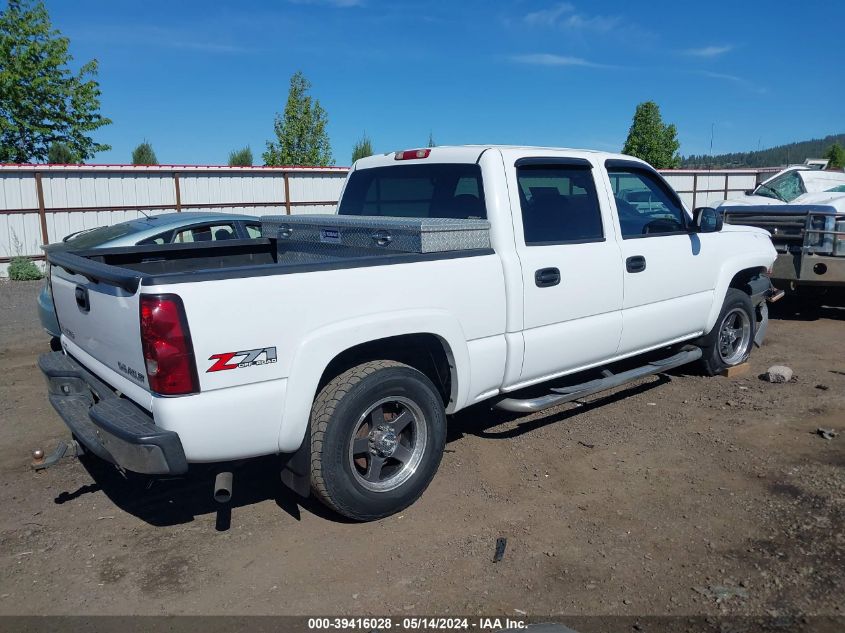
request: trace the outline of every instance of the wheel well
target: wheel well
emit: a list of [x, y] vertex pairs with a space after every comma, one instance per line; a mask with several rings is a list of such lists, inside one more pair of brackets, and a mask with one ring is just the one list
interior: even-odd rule
[[453, 359], [447, 343], [437, 336], [429, 333], [419, 333], [384, 338], [357, 345], [342, 352], [329, 363], [322, 375], [318, 387], [318, 391], [333, 378], [350, 368], [365, 362], [375, 360], [393, 360], [413, 367], [427, 376], [439, 391], [445, 406], [449, 403], [452, 396], [452, 377]]
[[755, 267], [753, 268], [745, 269], [736, 273], [730, 282], [729, 287], [738, 289], [751, 295], [749, 283], [752, 279], [765, 273], [766, 269], [762, 267]]

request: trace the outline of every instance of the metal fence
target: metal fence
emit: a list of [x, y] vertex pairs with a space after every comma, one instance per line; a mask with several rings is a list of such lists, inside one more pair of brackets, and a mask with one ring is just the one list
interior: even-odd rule
[[294, 213], [329, 213], [333, 211], [347, 173], [347, 168], [177, 166], [134, 166], [106, 165], [88, 166], [0, 165], [0, 274], [4, 274], [10, 258], [19, 254], [42, 260], [41, 245], [57, 241], [76, 231], [138, 218], [143, 214], [188, 211], [215, 211], [256, 215]]
[[710, 206], [719, 201], [740, 195], [747, 190], [755, 188], [757, 184], [779, 171], [779, 168], [765, 168], [761, 169], [697, 170], [684, 169], [662, 170], [661, 174], [680, 196], [689, 209], [705, 206]]
[[[4, 275], [10, 258], [19, 254], [42, 260], [41, 245], [60, 240], [72, 232], [136, 218], [143, 214], [201, 210], [257, 215], [293, 213], [333, 213], [347, 173], [347, 168], [187, 166], [67, 165], [0, 165], [0, 275]], [[669, 170], [662, 172], [690, 209], [739, 194], [777, 170]]]

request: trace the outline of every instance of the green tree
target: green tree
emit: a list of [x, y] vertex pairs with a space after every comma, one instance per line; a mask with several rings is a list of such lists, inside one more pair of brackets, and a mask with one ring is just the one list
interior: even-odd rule
[[151, 144], [145, 140], [132, 151], [132, 165], [159, 165], [158, 160]]
[[291, 77], [289, 93], [283, 114], [276, 114], [274, 125], [276, 140], [267, 142], [263, 158], [266, 165], [292, 165], [325, 166], [334, 164], [329, 137], [326, 130], [327, 122], [327, 114], [320, 104], [319, 100], [314, 100], [308, 93], [311, 88], [311, 84], [300, 70]]
[[359, 141], [356, 142], [353, 148], [352, 157], [352, 161], [353, 163], [359, 159], [373, 155], [372, 142], [365, 132]]
[[677, 139], [677, 130], [674, 124], [664, 125], [660, 112], [659, 107], [655, 102], [647, 101], [637, 106], [622, 152], [644, 160], [657, 169], [664, 169], [678, 167], [681, 159], [678, 151], [680, 144]]
[[229, 155], [228, 162], [229, 166], [253, 166], [253, 155], [250, 147], [247, 146], [241, 149], [231, 151]]
[[837, 142], [836, 142], [830, 146], [823, 157], [829, 160], [828, 167], [830, 169], [840, 169], [845, 168], [845, 149]]
[[49, 148], [47, 158], [47, 163], [52, 164], [76, 164], [80, 162], [78, 158], [70, 147], [70, 146], [62, 142], [53, 142]]
[[100, 89], [96, 80], [97, 60], [84, 63], [75, 74], [68, 68], [72, 58], [68, 51], [69, 40], [52, 27], [47, 10], [41, 0], [8, 0], [7, 6], [0, 14], [0, 162], [39, 162], [47, 160], [50, 146], [57, 142], [65, 143], [80, 160], [91, 158], [97, 152], [111, 149], [108, 145], [96, 143], [89, 134], [112, 121], [100, 115]]

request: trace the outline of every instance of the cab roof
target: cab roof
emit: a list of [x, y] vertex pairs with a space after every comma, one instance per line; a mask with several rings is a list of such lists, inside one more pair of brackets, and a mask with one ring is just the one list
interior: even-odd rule
[[[427, 162], [432, 163], [473, 163], [478, 161], [483, 153], [488, 150], [497, 150], [505, 154], [515, 154], [523, 155], [535, 153], [539, 156], [583, 158], [596, 162], [602, 162], [609, 159], [621, 159], [642, 162], [638, 159], [623, 154], [584, 149], [532, 146], [508, 145], [465, 145], [461, 146], [441, 146], [418, 149], [430, 151], [427, 157], [410, 159], [407, 163], [414, 164]], [[418, 148], [406, 148], [360, 159], [354, 164], [353, 169], [361, 169], [393, 165], [401, 162], [395, 158], [398, 153]]]

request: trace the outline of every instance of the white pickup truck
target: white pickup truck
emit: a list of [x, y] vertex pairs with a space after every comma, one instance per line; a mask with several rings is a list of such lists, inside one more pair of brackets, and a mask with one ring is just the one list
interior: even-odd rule
[[[772, 291], [767, 272], [777, 255], [765, 230], [724, 225], [713, 208], [687, 212], [676, 194], [647, 163], [620, 155], [567, 149], [475, 146], [403, 151], [361, 159], [351, 170], [335, 216], [265, 218], [266, 239], [48, 253], [51, 285], [64, 349], [40, 357], [51, 402], [84, 449], [126, 470], [155, 475], [181, 475], [191, 464], [208, 463], [230, 477], [232, 462], [274, 453], [283, 456], [282, 481], [303, 495], [310, 490], [335, 511], [357, 520], [378, 519], [407, 507], [421, 495], [435, 474], [445, 446], [447, 415], [481, 402], [510, 411], [533, 412], [697, 360], [709, 375], [744, 362], [765, 329], [765, 301]], [[221, 498], [230, 484], [219, 474]], [[639, 191], [637, 207], [625, 200]]]

